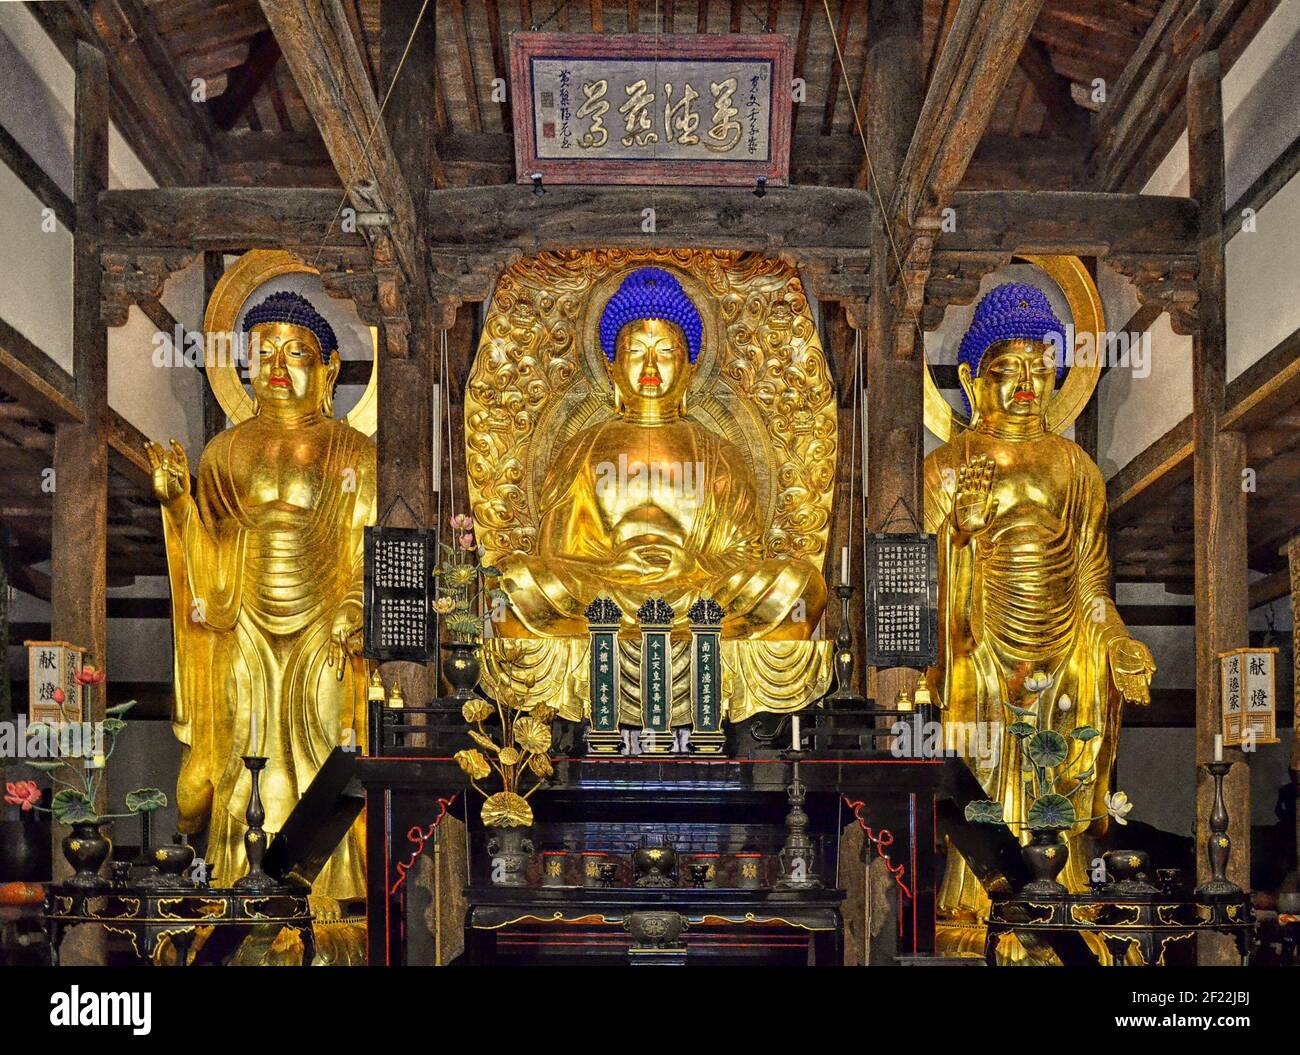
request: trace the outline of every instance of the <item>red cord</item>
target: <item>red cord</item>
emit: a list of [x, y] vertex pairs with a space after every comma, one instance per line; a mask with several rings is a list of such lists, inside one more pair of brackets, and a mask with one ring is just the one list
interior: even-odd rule
[[439, 798], [438, 803], [440, 812], [433, 822], [425, 830], [416, 825], [409, 829], [407, 835], [408, 842], [415, 844], [416, 848], [406, 862], [398, 862], [396, 866], [398, 878], [389, 892], [390, 896], [396, 893], [405, 881], [407, 874], [424, 851], [426, 842], [431, 838], [441, 822], [447, 815], [449, 806], [453, 803], [458, 795], [454, 794], [449, 798]]
[[845, 804], [853, 813], [867, 840], [875, 846], [877, 854], [886, 864], [896, 884], [904, 896], [910, 899], [914, 896], [905, 883], [903, 878], [906, 873], [906, 865], [894, 865], [886, 850], [894, 843], [894, 835], [887, 829], [882, 829], [877, 836], [871, 827], [865, 824], [861, 816], [861, 810], [865, 808], [865, 802], [852, 800], [845, 795], [841, 795]]

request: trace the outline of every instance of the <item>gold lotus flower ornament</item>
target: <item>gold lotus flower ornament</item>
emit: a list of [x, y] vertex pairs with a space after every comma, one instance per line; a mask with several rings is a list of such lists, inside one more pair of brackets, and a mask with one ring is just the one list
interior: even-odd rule
[[501, 791], [488, 796], [482, 808], [482, 818], [485, 825], [500, 828], [523, 827], [530, 825], [534, 819], [531, 807], [524, 797], [510, 791]]
[[445, 596], [434, 600], [432, 604], [434, 611], [441, 615], [446, 615], [452, 612], [456, 606], [455, 599]]
[[471, 699], [464, 704], [462, 710], [463, 717], [466, 722], [472, 724], [480, 723], [488, 719], [493, 713], [493, 708], [483, 699]]
[[473, 780], [485, 779], [492, 771], [488, 761], [480, 751], [472, 749], [457, 751], [454, 756], [455, 760], [461, 769]]
[[[527, 711], [527, 694], [501, 693], [499, 699], [476, 698], [464, 701], [461, 714], [469, 726], [468, 735], [481, 750], [472, 749], [456, 753], [456, 761], [469, 776], [473, 786], [485, 796], [482, 814], [485, 825], [492, 827], [511, 827], [532, 824], [532, 811], [527, 800], [555, 772], [548, 754], [553, 742], [551, 728], [556, 712], [547, 705], [537, 704]], [[501, 791], [491, 793], [477, 783], [495, 773], [501, 778]], [[536, 779], [522, 795], [521, 778], [526, 772]], [[484, 724], [494, 717], [498, 720], [489, 727]]]
[[522, 749], [535, 754], [543, 754], [549, 750], [552, 742], [551, 728], [535, 717], [520, 717], [516, 722], [514, 730], [515, 741]]

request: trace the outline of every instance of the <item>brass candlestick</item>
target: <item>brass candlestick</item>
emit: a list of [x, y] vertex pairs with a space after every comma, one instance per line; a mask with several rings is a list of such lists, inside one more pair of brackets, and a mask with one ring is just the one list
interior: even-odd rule
[[811, 837], [808, 833], [809, 818], [803, 807], [806, 796], [806, 787], [799, 777], [799, 760], [805, 753], [791, 751], [784, 754], [791, 764], [791, 781], [786, 788], [789, 808], [785, 821], [787, 834], [783, 847], [778, 856], [781, 864], [782, 876], [775, 885], [780, 889], [809, 890], [822, 888], [822, 880], [815, 874], [813, 862], [814, 849]]
[[1241, 888], [1227, 879], [1226, 873], [1231, 851], [1231, 842], [1228, 836], [1229, 817], [1223, 795], [1223, 778], [1230, 771], [1232, 762], [1211, 762], [1203, 766], [1213, 777], [1215, 782], [1214, 804], [1209, 818], [1210, 830], [1206, 840], [1206, 851], [1212, 877], [1196, 889], [1197, 898], [1238, 896], [1242, 893]]
[[249, 866], [249, 871], [232, 885], [237, 889], [258, 891], [274, 888], [279, 885], [273, 878], [263, 871], [262, 864], [267, 846], [266, 834], [262, 826], [265, 820], [265, 812], [260, 795], [260, 772], [267, 765], [268, 757], [249, 755], [241, 758], [250, 775], [251, 783], [250, 796], [246, 812], [246, 828], [244, 843]]
[[836, 674], [836, 691], [825, 699], [836, 706], [848, 708], [865, 707], [867, 703], [865, 697], [853, 691], [852, 686], [855, 663], [853, 651], [853, 642], [849, 614], [849, 602], [855, 591], [854, 587], [847, 583], [842, 583], [835, 588], [840, 601], [841, 609], [840, 623], [835, 639], [834, 661]]

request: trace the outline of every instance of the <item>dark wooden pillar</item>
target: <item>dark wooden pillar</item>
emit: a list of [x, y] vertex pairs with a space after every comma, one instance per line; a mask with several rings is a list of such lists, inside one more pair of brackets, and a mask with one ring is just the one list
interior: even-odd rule
[[[226, 418], [205, 375], [201, 384], [204, 427], [203, 439], [205, 444], [226, 428]], [[222, 277], [225, 269], [224, 253], [219, 251], [204, 251], [203, 256], [204, 282], [204, 311], [210, 302], [215, 287]]]
[[[1196, 759], [1198, 766], [1212, 759], [1215, 734], [1222, 730], [1218, 653], [1248, 644], [1246, 499], [1241, 480], [1246, 464], [1246, 443], [1243, 434], [1221, 430], [1220, 421], [1225, 409], [1226, 365], [1224, 199], [1224, 158], [1221, 75], [1217, 52], [1209, 52], [1196, 59], [1189, 76], [1187, 103], [1191, 193], [1199, 203], [1198, 286], [1198, 324], [1193, 339], [1194, 509], [1196, 644]], [[1244, 888], [1249, 886], [1250, 834], [1249, 768], [1247, 755], [1238, 750], [1227, 750], [1224, 757], [1235, 764], [1224, 782], [1233, 852], [1228, 876]], [[1212, 803], [1212, 778], [1197, 768], [1197, 825], [1198, 883], [1210, 872], [1202, 847]], [[1198, 953], [1200, 963], [1237, 963], [1232, 943], [1221, 936], [1203, 934]]]
[[[433, 365], [437, 342], [429, 307], [425, 275], [408, 276], [405, 293], [410, 329], [406, 342], [379, 341], [379, 420], [377, 437], [378, 507], [385, 526], [400, 527], [432, 526], [437, 513], [433, 503], [431, 450]], [[434, 75], [434, 20], [432, 8], [426, 11], [413, 40], [411, 34], [420, 5], [388, 4], [382, 12], [380, 36], [382, 73], [379, 99], [392, 84], [392, 94], [384, 113], [387, 132], [407, 185], [418, 192], [431, 183], [433, 133], [432, 86]], [[437, 666], [394, 662], [384, 666], [384, 683], [400, 678], [405, 698], [413, 704], [423, 704], [438, 691], [434, 675]], [[425, 229], [426, 194], [415, 193], [418, 229]]]
[[[866, 89], [870, 102], [865, 129], [874, 185], [867, 190], [878, 204], [871, 234], [871, 295], [868, 303], [865, 370], [869, 407], [867, 418], [867, 530], [911, 531], [909, 512], [923, 518], [921, 475], [923, 455], [923, 386], [924, 352], [915, 321], [899, 312], [899, 262], [887, 215], [902, 165], [920, 113], [924, 87], [921, 54], [921, 5], [919, 0], [873, 0], [869, 15]], [[880, 704], [890, 706], [900, 688], [912, 689], [917, 678], [914, 671], [877, 671], [873, 693]]]
[[[89, 662], [102, 667], [106, 664], [107, 416], [107, 328], [101, 320], [101, 273], [98, 227], [98, 197], [108, 184], [109, 87], [105, 56], [85, 42], [78, 42], [76, 53], [74, 160], [74, 203], [76, 214], [73, 259], [73, 349], [74, 395], [84, 421], [56, 426], [54, 453], [55, 482], [51, 560], [51, 636], [86, 648]], [[104, 938], [99, 928], [81, 928], [72, 932], [64, 943], [62, 961], [70, 964], [103, 962]], [[87, 721], [103, 721], [106, 696], [102, 685], [86, 689]], [[59, 846], [68, 829], [54, 826], [54, 862], [56, 879], [71, 874]], [[101, 791], [100, 810], [107, 806], [106, 791]]]

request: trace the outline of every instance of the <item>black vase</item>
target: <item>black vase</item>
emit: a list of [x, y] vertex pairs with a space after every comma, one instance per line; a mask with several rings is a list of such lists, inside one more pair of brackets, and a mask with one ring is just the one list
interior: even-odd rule
[[1032, 878], [1022, 889], [1022, 896], [1039, 897], [1058, 897], [1067, 893], [1066, 888], [1056, 879], [1067, 862], [1069, 851], [1068, 843], [1061, 836], [1068, 829], [1054, 828], [1031, 829], [1031, 842], [1021, 848], [1022, 858]]
[[19, 812], [18, 818], [11, 821], [0, 821], [0, 882], [18, 882], [43, 883], [51, 880], [52, 872], [50, 814], [34, 810]]
[[98, 873], [112, 848], [110, 840], [101, 833], [100, 822], [86, 822], [73, 823], [70, 833], [62, 841], [62, 847], [65, 858], [74, 869], [74, 875], [64, 881], [64, 885], [80, 888], [84, 890], [95, 890], [108, 886], [107, 880]]
[[474, 697], [474, 690], [479, 680], [481, 668], [477, 653], [479, 645], [469, 642], [448, 642], [441, 646], [445, 653], [443, 665], [443, 675], [452, 690], [451, 697], [457, 700], [467, 700]]

